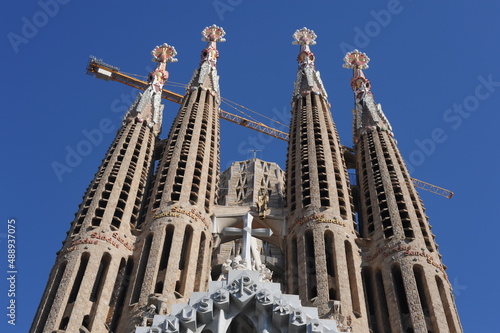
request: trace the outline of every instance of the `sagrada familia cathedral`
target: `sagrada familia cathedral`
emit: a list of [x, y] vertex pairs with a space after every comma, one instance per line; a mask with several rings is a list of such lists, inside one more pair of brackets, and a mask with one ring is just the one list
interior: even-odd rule
[[[224, 41], [225, 30], [214, 25], [203, 30], [203, 40], [207, 42], [200, 64], [193, 74], [167, 137], [160, 140], [163, 106], [161, 102], [162, 89], [168, 78], [167, 63], [176, 61], [174, 47], [165, 44], [152, 51], [157, 67], [149, 76], [147, 88], [139, 94], [123, 118], [123, 123], [89, 186], [53, 267], [30, 332], [35, 333], [67, 332], [71, 333], [252, 332], [456, 333], [462, 331], [450, 284], [422, 204], [393, 136], [391, 126], [371, 91], [371, 85], [364, 73], [370, 58], [356, 50], [345, 55], [343, 66], [352, 70], [351, 86], [354, 92], [353, 149], [342, 147], [330, 110], [330, 104], [310, 47], [315, 44], [316, 34], [305, 27], [293, 33], [294, 43], [300, 45], [297, 76], [292, 93], [291, 114], [286, 172], [276, 164], [256, 158], [234, 163], [225, 171], [219, 173], [219, 107], [221, 100], [217, 70], [217, 43]], [[350, 184], [347, 169], [356, 169], [357, 181]]]

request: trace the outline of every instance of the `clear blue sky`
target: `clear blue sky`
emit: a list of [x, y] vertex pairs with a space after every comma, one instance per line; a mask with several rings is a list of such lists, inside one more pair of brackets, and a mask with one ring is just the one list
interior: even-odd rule
[[[195, 1], [83, 1], [57, 0], [23, 1], [6, 0], [0, 14], [2, 109], [1, 134], [0, 223], [0, 332], [27, 332], [46, 284], [49, 272], [83, 195], [114, 136], [114, 132], [104, 133], [101, 142], [85, 146], [85, 133], [98, 127], [102, 119], [110, 119], [117, 130], [121, 116], [135, 94], [131, 88], [117, 83], [100, 81], [84, 74], [89, 55], [94, 55], [130, 73], [146, 76], [152, 65], [150, 51], [163, 42], [176, 46], [179, 62], [168, 66], [171, 81], [187, 83], [205, 45], [200, 39], [203, 27], [216, 23], [226, 30], [227, 43], [220, 44], [219, 69], [222, 96], [287, 124], [294, 78], [296, 74], [298, 47], [291, 44], [293, 31], [305, 26], [314, 30], [318, 36], [313, 51], [332, 105], [332, 112], [343, 144], [350, 146], [353, 99], [349, 84], [351, 72], [341, 67], [344, 51], [357, 48], [367, 53], [371, 59], [370, 68], [365, 73], [372, 83], [372, 91], [392, 124], [399, 146], [415, 177], [455, 191], [455, 197], [450, 200], [431, 194], [421, 193], [455, 293], [457, 305], [465, 331], [497, 331], [499, 284], [497, 235], [500, 231], [498, 215], [500, 178], [497, 172], [500, 152], [497, 145], [499, 141], [500, 70], [497, 59], [500, 52], [498, 40], [500, 3], [496, 1], [395, 1], [261, 1], [239, 0]], [[232, 161], [248, 159], [251, 149], [259, 149], [258, 158], [277, 162], [284, 168], [286, 144], [228, 122], [221, 122], [221, 166], [224, 170]], [[16, 326], [7, 325], [8, 287], [6, 235], [8, 219], [15, 219], [17, 247]], [[84, 157], [72, 161], [71, 171], [58, 176], [53, 169], [54, 162], [67, 165], [68, 150], [86, 149]], [[163, 138], [167, 133], [178, 105], [166, 102]]]

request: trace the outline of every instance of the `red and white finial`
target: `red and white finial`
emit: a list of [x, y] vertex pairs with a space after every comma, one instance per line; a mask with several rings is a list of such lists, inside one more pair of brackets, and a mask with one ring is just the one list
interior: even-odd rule
[[366, 54], [355, 49], [354, 51], [348, 52], [344, 58], [343, 68], [353, 69], [353, 77], [351, 80], [351, 86], [357, 95], [361, 96], [370, 90], [371, 86], [369, 80], [365, 78], [364, 74], [362, 70], [369, 68], [368, 64], [370, 59]]
[[169, 75], [165, 69], [168, 62], [176, 62], [179, 60], [174, 57], [178, 54], [177, 53], [174, 47], [165, 43], [156, 47], [151, 51], [152, 57], [153, 55], [152, 61], [158, 63], [157, 67], [154, 71], [150, 73], [149, 81], [154, 87], [155, 91], [159, 92], [168, 79]]
[[355, 99], [354, 122], [354, 126], [356, 130], [354, 134], [354, 141], [358, 140], [358, 135], [378, 128], [384, 131], [388, 131], [392, 134], [392, 129], [390, 124], [383, 112], [380, 104], [376, 104], [371, 90], [371, 85], [369, 80], [364, 77], [363, 69], [369, 68], [368, 64], [370, 59], [365, 53], [356, 50], [348, 52], [344, 58], [343, 68], [353, 69], [353, 76], [350, 83], [354, 93]]
[[203, 41], [212, 42], [223, 42], [227, 41], [223, 38], [226, 34], [223, 28], [215, 25], [214, 23], [213, 25], [205, 28], [201, 33], [203, 37], [202, 39]]
[[310, 45], [315, 45], [317, 36], [314, 31], [305, 27], [296, 31], [292, 36], [294, 40], [292, 44], [301, 46], [301, 50], [297, 58], [297, 60], [301, 66], [309, 65], [313, 66], [315, 58], [313, 53], [310, 50]]
[[222, 27], [216, 26], [214, 23], [213, 25], [205, 28], [201, 33], [203, 37], [202, 40], [208, 42], [207, 46], [202, 52], [201, 58], [202, 62], [209, 62], [212, 66], [216, 66], [217, 60], [219, 54], [216, 46], [216, 42], [224, 42], [226, 41], [224, 37], [226, 33]]
[[301, 28], [303, 29], [297, 29], [293, 35], [294, 40], [291, 44], [298, 45], [315, 45], [316, 43], [315, 38], [316, 40], [317, 36], [314, 32], [314, 31], [305, 27]]
[[153, 56], [152, 62], [156, 62], [162, 63], [171, 62], [176, 62], [179, 60], [174, 57], [178, 54], [177, 53], [174, 47], [165, 43], [163, 44], [155, 47], [151, 52]]
[[206, 47], [202, 50], [201, 57], [200, 67], [194, 72], [189, 84], [188, 85], [187, 90], [195, 90], [201, 87], [204, 89], [209, 89], [212, 95], [216, 96], [217, 100], [220, 101], [219, 86], [219, 78], [216, 67], [219, 54], [217, 47], [217, 42], [224, 42], [226, 41], [224, 37], [226, 33], [223, 28], [214, 24], [203, 29], [202, 33], [202, 41], [206, 41], [207, 43]]
[[344, 58], [344, 61], [343, 68], [362, 69], [360, 70], [369, 68], [368, 63], [370, 59], [366, 54], [355, 49], [354, 51], [348, 52]]
[[319, 71], [316, 70], [315, 65], [315, 55], [310, 49], [310, 45], [315, 45], [317, 36], [313, 30], [304, 27], [304, 28], [296, 30], [292, 36], [294, 40], [291, 44], [300, 45], [300, 50], [297, 59], [299, 65], [298, 69], [297, 78], [294, 85], [294, 89], [293, 98], [300, 96], [304, 96], [309, 93], [314, 93], [327, 98], [327, 94], [324, 88]]

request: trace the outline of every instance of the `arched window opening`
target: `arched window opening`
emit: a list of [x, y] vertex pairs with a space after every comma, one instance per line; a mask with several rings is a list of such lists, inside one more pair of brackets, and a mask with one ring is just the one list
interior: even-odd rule
[[361, 317], [361, 310], [359, 294], [358, 286], [353, 253], [352, 246], [350, 242], [346, 240], [344, 244], [345, 244], [345, 252], [347, 263], [348, 274], [350, 290], [352, 306], [353, 311], [356, 317]]
[[170, 255], [171, 247], [174, 231], [174, 226], [170, 224], [166, 227], [165, 239], [164, 237], [163, 248], [161, 254], [160, 262], [156, 279], [155, 287], [154, 292], [157, 293], [162, 293], [163, 289], [166, 272], [168, 265]]
[[306, 277], [307, 285], [307, 294], [310, 301], [317, 296], [316, 281], [316, 266], [315, 259], [314, 238], [312, 230], [306, 230], [304, 237], [305, 242], [306, 262], [306, 267], [307, 279]]
[[139, 299], [145, 275], [148, 260], [152, 243], [153, 237], [151, 233], [145, 240], [142, 253], [137, 271], [136, 280], [131, 300], [131, 304], [137, 303]]
[[202, 280], [202, 276], [204, 268], [204, 264], [206, 260], [205, 258], [206, 238], [205, 234], [206, 233], [202, 232], [200, 238], [199, 248], [198, 253], [197, 265], [195, 281], [196, 285], [195, 286], [194, 291], [200, 291], [205, 287], [203, 281]]
[[454, 319], [453, 315], [452, 310], [453, 305], [449, 303], [446, 293], [443, 282], [439, 276], [435, 277], [440, 296], [442, 305], [445, 313], [446, 319], [449, 329], [450, 332], [456, 332], [457, 330]]
[[54, 302], [56, 294], [60, 285], [62, 278], [66, 269], [67, 263], [65, 260], [59, 267], [56, 274], [54, 279], [48, 290], [49, 292], [46, 302], [41, 315], [39, 323], [35, 332], [37, 333], [41, 333], [47, 321], [49, 314]]
[[192, 243], [193, 229], [189, 224], [185, 230], [184, 236], [178, 268], [180, 272], [179, 279], [176, 283], [175, 293], [177, 298], [184, 297], [186, 284], [186, 279], [188, 268], [188, 264], [190, 261], [191, 252], [192, 248]]
[[409, 317], [409, 306], [406, 293], [403, 279], [400, 266], [398, 264], [394, 264], [391, 269], [395, 294], [396, 294], [397, 302], [399, 307], [401, 324], [404, 330], [411, 328], [411, 321]]

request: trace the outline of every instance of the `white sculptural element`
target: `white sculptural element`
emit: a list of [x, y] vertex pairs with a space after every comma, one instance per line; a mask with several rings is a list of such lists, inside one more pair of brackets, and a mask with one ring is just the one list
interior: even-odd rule
[[156, 306], [153, 304], [149, 304], [146, 310], [146, 311], [143, 312], [142, 325], [143, 326], [147, 326], [148, 324], [148, 319], [152, 319], [155, 316], [156, 312]]
[[259, 271], [262, 282], [271, 282], [272, 280], [272, 271], [268, 268], [267, 268], [265, 264], [261, 264], [259, 267]]
[[222, 266], [222, 272], [225, 276], [229, 270], [251, 270], [260, 272], [263, 280], [271, 281], [272, 276], [272, 272], [263, 264], [261, 260], [257, 242], [253, 236], [270, 237], [272, 234], [272, 230], [266, 228], [256, 229], [252, 229], [252, 224], [253, 216], [247, 212], [243, 218], [244, 223], [242, 229], [231, 227], [227, 227], [223, 229], [223, 235], [241, 235], [242, 237], [241, 255], [239, 254], [234, 257], [232, 261], [228, 259]]

